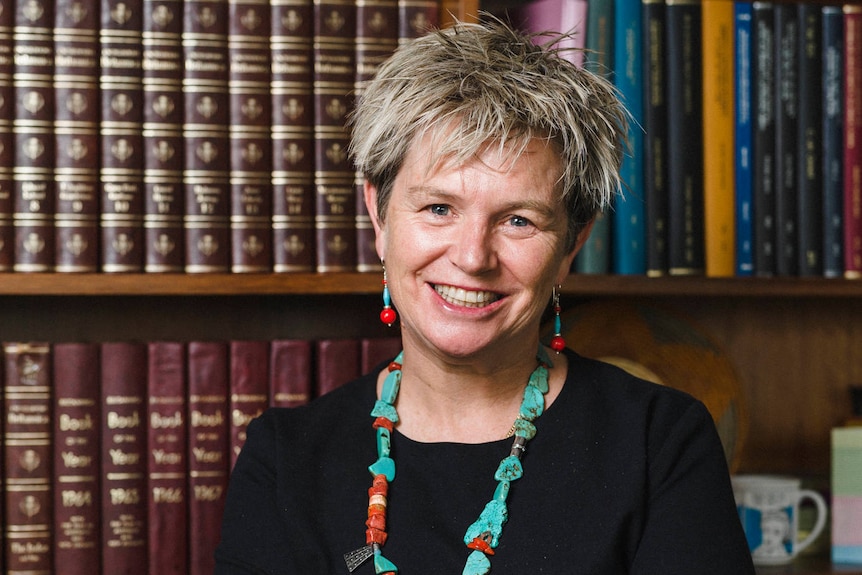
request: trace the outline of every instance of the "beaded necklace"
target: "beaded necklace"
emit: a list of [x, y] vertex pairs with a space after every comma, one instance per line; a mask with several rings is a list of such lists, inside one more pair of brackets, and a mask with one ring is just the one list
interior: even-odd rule
[[[548, 390], [548, 368], [554, 365], [540, 345], [536, 358], [539, 364], [530, 376], [524, 392], [518, 415], [513, 425], [514, 440], [509, 455], [501, 461], [494, 475], [497, 485], [493, 497], [485, 506], [479, 517], [466, 531], [463, 541], [470, 550], [462, 575], [485, 575], [491, 571], [489, 556], [493, 555], [509, 513], [506, 504], [511, 482], [522, 477], [523, 469], [521, 459], [528, 441], [534, 437], [536, 429], [532, 422], [544, 412], [544, 397]], [[399, 419], [394, 405], [400, 388], [402, 351], [389, 366], [380, 397], [376, 402], [371, 412], [376, 430], [378, 459], [368, 469], [373, 479], [369, 493], [368, 517], [366, 524], [366, 545], [343, 556], [351, 573], [372, 556], [376, 575], [396, 575], [399, 569], [381, 553], [388, 536], [386, 530], [387, 486], [395, 479], [395, 462], [390, 456], [391, 436], [394, 425]]]

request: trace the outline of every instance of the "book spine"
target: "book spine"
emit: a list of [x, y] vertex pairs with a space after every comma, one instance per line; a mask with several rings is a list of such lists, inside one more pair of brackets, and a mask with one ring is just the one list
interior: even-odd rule
[[800, 276], [823, 276], [823, 227], [823, 199], [821, 186], [823, 185], [822, 159], [823, 125], [822, 82], [823, 78], [822, 59], [822, 19], [821, 6], [804, 3], [796, 5], [799, 29], [798, 64], [798, 136], [796, 141], [797, 149], [797, 204], [798, 224], [797, 269]]
[[230, 378], [229, 382], [230, 438], [230, 459], [229, 463], [231, 470], [245, 442], [248, 424], [269, 406], [269, 341], [230, 341]]
[[230, 145], [231, 271], [235, 273], [268, 272], [272, 270], [273, 247], [271, 229], [272, 207], [272, 148], [270, 130], [272, 120], [271, 99], [269, 91], [271, 68], [269, 40], [271, 33], [269, 0], [229, 0], [229, 29], [228, 40], [230, 108], [231, 119], [229, 130]]
[[101, 544], [100, 448], [101, 412], [99, 343], [56, 343], [53, 348], [54, 411], [53, 416], [53, 466], [54, 505], [53, 528], [54, 536], [53, 561], [55, 566], [62, 566], [62, 573], [70, 575], [86, 575], [100, 572]]
[[394, 337], [386, 337], [364, 338], [360, 339], [360, 372], [364, 374], [369, 372], [379, 364], [385, 361], [394, 359], [402, 348], [402, 342], [401, 337], [396, 336]]
[[[372, 78], [377, 69], [393, 52], [398, 45], [399, 35], [399, 6], [397, 0], [356, 0], [356, 26], [355, 49], [356, 67], [354, 96], [357, 100], [362, 97], [366, 82]], [[375, 235], [368, 210], [364, 200], [364, 177], [358, 171], [355, 175], [355, 193], [356, 271], [363, 272], [382, 272], [382, 266], [375, 246]]]
[[186, 349], [182, 342], [148, 342], [147, 391], [147, 458], [148, 566], [150, 575], [186, 575], [188, 571], [188, 443], [187, 428]]
[[7, 343], [3, 345], [5, 362], [4, 449], [5, 517], [4, 524], [6, 574], [29, 573], [43, 575], [52, 572], [52, 530], [53, 524], [52, 467], [52, 400], [51, 349], [48, 343]]
[[54, 183], [55, 205], [55, 272], [94, 272], [99, 270], [99, 231], [98, 220], [100, 196], [99, 183], [100, 154], [99, 129], [99, 72], [98, 10], [91, 10], [80, 13], [72, 9], [69, 0], [58, 0], [55, 7], [54, 36], [55, 65], [54, 70], [55, 116], [55, 179]]
[[142, 1], [101, 0], [100, 58], [101, 66], [100, 80], [102, 111], [100, 130], [101, 140], [101, 179], [102, 185], [100, 226], [101, 230], [102, 272], [139, 272], [143, 270], [143, 197], [142, 32]]
[[442, 29], [450, 26], [457, 22], [466, 23], [475, 23], [479, 21], [480, 13], [479, 15], [480, 4], [480, 0], [441, 0], [440, 17], [440, 25]]
[[13, 123], [14, 143], [14, 169], [13, 227], [15, 236], [14, 272], [53, 272], [54, 258], [54, 188], [53, 184], [54, 154], [53, 122], [54, 118], [53, 71], [53, 3], [39, 4], [40, 10], [28, 10], [26, 3], [17, 2], [13, 30], [14, 56], [14, 70], [13, 77], [15, 110]]
[[229, 469], [229, 450], [228, 401], [229, 381], [228, 346], [222, 342], [189, 342], [188, 347], [188, 412], [189, 516], [189, 533], [195, 535], [189, 538], [189, 575], [210, 575], [214, 570], [214, 551], [219, 540], [220, 526], [227, 488]]
[[230, 199], [229, 178], [230, 168], [228, 71], [228, 0], [185, 0], [184, 9], [182, 44], [184, 57], [183, 91], [185, 95], [183, 132], [185, 147], [184, 153], [185, 227], [185, 271], [191, 273], [227, 272], [230, 268]]
[[844, 218], [844, 277], [850, 279], [862, 279], [862, 5], [845, 4], [843, 8], [844, 14], [844, 192], [843, 200]]
[[352, 96], [356, 68], [355, 60], [356, 6], [354, 0], [314, 0], [313, 77], [315, 168], [314, 176], [315, 196], [315, 232], [316, 272], [347, 272], [356, 270], [356, 224], [355, 171], [348, 155], [349, 135], [345, 121], [353, 106]]
[[843, 77], [843, 15], [840, 6], [824, 6], [822, 18], [823, 32], [822, 68], [823, 72], [822, 86], [823, 118], [822, 162], [823, 182], [822, 190], [823, 200], [823, 276], [831, 278], [841, 277], [843, 273]]
[[[15, 113], [15, 97], [13, 81], [14, 63], [13, 29], [15, 12], [13, 8], [13, 0], [0, 0], [0, 142], [14, 142], [13, 124]], [[14, 261], [15, 236], [13, 224], [14, 207], [13, 202], [15, 185], [13, 175], [15, 161], [14, 146], [4, 145], [0, 150], [0, 273], [13, 271]]]
[[101, 498], [102, 502], [101, 545], [103, 571], [131, 575], [144, 575], [148, 573], [147, 560], [147, 467], [146, 438], [147, 349], [145, 344], [126, 342], [107, 342], [101, 344]]
[[143, 68], [142, 72], [144, 169], [143, 179], [144, 193], [144, 271], [152, 273], [182, 273], [185, 264], [184, 197], [183, 177], [184, 157], [183, 125], [184, 115], [182, 84], [183, 72], [182, 30], [183, 24], [183, 0], [144, 0], [142, 44]]
[[795, 5], [776, 3], [774, 8], [775, 20], [774, 62], [775, 68], [775, 136], [776, 140], [775, 199], [776, 275], [790, 276], [798, 274], [798, 239], [797, 180], [798, 162], [796, 142], [799, 136], [798, 63], [798, 54], [800, 38], [799, 27]]
[[700, 0], [668, 0], [666, 15], [666, 52], [668, 120], [668, 270], [671, 275], [695, 275], [705, 272], [704, 232], [703, 161], [702, 76], [701, 31], [702, 6]]
[[773, 4], [769, 2], [754, 2], [752, 6], [753, 58], [752, 62], [754, 127], [753, 162], [754, 171], [753, 180], [754, 244], [754, 273], [758, 276], [773, 276], [776, 270], [775, 207], [776, 164], [775, 159], [775, 118], [774, 15]]
[[[644, 274], [646, 267], [646, 241], [644, 191], [644, 138], [641, 130], [633, 127], [629, 134], [630, 153], [623, 158], [620, 174], [626, 192], [624, 197], [616, 197], [611, 225], [612, 235], [612, 271], [617, 274]], [[642, 10], [640, 0], [614, 0], [614, 80], [622, 101], [630, 113], [632, 126], [642, 125], [644, 120], [642, 45]]]
[[705, 265], [706, 275], [710, 277], [729, 277], [735, 275], [734, 176], [735, 146], [734, 137], [734, 5], [732, 0], [704, 0], [702, 5], [703, 111], [703, 176]]
[[271, 75], [273, 170], [272, 176], [273, 196], [272, 240], [273, 244], [273, 271], [277, 273], [314, 271], [316, 267], [314, 217], [315, 208], [314, 167], [314, 104], [312, 94], [313, 70], [313, 0], [271, 0], [272, 25], [271, 48]]
[[734, 43], [735, 65], [735, 105], [734, 109], [735, 161], [734, 183], [735, 189], [735, 250], [736, 275], [742, 277], [751, 276], [754, 270], [753, 255], [753, 216], [752, 212], [753, 162], [753, 112], [752, 89], [753, 84], [752, 71], [752, 4], [746, 0], [736, 0], [734, 4], [735, 16]]
[[269, 391], [269, 405], [273, 407], [294, 407], [306, 404], [310, 401], [313, 389], [312, 382], [312, 346], [308, 340], [290, 339], [278, 339], [270, 342]]
[[396, 0], [398, 12], [398, 43], [402, 44], [412, 39], [420, 37], [437, 28], [440, 20], [440, 3], [436, 0]]
[[350, 338], [326, 338], [316, 341], [315, 357], [316, 371], [316, 384], [315, 395], [319, 397], [360, 376], [360, 349], [358, 340]]
[[644, 177], [646, 244], [646, 274], [651, 277], [663, 276], [668, 272], [667, 220], [668, 213], [668, 175], [667, 171], [668, 151], [668, 114], [665, 79], [667, 75], [664, 58], [667, 50], [665, 34], [666, 28], [666, 5], [664, 0], [643, 0], [642, 5], [644, 29], [642, 35], [643, 46], [644, 132]]

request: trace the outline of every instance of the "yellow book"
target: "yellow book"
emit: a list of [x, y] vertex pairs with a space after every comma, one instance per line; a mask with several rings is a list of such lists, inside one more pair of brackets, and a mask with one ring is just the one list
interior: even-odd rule
[[702, 0], [702, 36], [704, 171], [703, 176], [705, 253], [706, 275], [712, 277], [733, 276], [735, 272], [734, 173], [735, 144], [734, 137], [734, 8], [732, 0]]

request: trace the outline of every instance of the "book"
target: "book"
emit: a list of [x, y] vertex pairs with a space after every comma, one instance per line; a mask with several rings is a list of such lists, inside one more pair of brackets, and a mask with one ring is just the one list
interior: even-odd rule
[[663, 276], [668, 272], [668, 230], [667, 226], [669, 191], [667, 166], [668, 160], [668, 114], [665, 55], [668, 48], [666, 44], [666, 0], [642, 0], [643, 30], [642, 34], [644, 109], [643, 131], [644, 171], [644, 193], [646, 244], [645, 248], [646, 274], [651, 277]]
[[401, 337], [394, 336], [392, 337], [369, 337], [360, 339], [360, 372], [364, 374], [369, 372], [379, 364], [387, 360], [393, 360], [402, 349], [402, 342]]
[[188, 571], [188, 429], [187, 424], [186, 347], [182, 342], [155, 341], [148, 343], [147, 364], [147, 487], [148, 566], [150, 575], [186, 575]]
[[273, 215], [272, 219], [273, 271], [277, 273], [298, 272], [311, 272], [316, 268], [314, 219], [315, 201], [314, 174], [314, 103], [312, 95], [313, 67], [313, 0], [271, 0], [272, 20], [271, 40], [272, 156]]
[[[364, 93], [365, 85], [374, 75], [378, 68], [393, 52], [398, 45], [400, 29], [398, 0], [356, 0], [356, 13], [355, 62], [356, 67], [354, 97], [357, 101]], [[356, 262], [356, 272], [382, 272], [382, 264], [377, 253], [375, 242], [375, 234], [364, 198], [364, 178], [362, 173], [355, 172], [355, 198]]]
[[477, 23], [480, 19], [480, 0], [441, 0], [440, 13], [440, 27], [445, 28], [450, 26], [456, 22], [469, 23]]
[[147, 344], [134, 342], [103, 342], [100, 349], [101, 425], [101, 547], [103, 572], [143, 575], [148, 574], [147, 491], [147, 427], [146, 423], [147, 365]]
[[315, 238], [316, 272], [347, 272], [356, 270], [356, 208], [355, 171], [348, 155], [349, 132], [344, 123], [353, 106], [352, 95], [355, 79], [356, 4], [351, 0], [314, 0], [313, 63], [314, 133]]
[[229, 394], [230, 432], [230, 454], [229, 463], [231, 470], [245, 442], [247, 428], [252, 419], [260, 415], [269, 405], [269, 354], [270, 342], [263, 340], [236, 340], [230, 342], [229, 358], [230, 364]]
[[844, 176], [843, 215], [844, 245], [844, 277], [848, 279], [862, 279], [862, 48], [862, 5], [846, 4], [843, 6], [844, 20], [844, 157], [843, 172]]
[[397, 0], [398, 20], [398, 45], [402, 44], [412, 39], [422, 36], [439, 27], [440, 17], [440, 3], [436, 0]]
[[14, 47], [13, 97], [14, 107], [13, 134], [14, 162], [13, 225], [15, 240], [13, 271], [22, 272], [53, 272], [54, 260], [54, 137], [53, 133], [54, 111], [53, 76], [54, 63], [53, 44], [53, 4], [36, 3], [31, 9], [19, 2], [14, 9], [13, 39]]
[[735, 118], [734, 107], [735, 96], [734, 77], [734, 0], [703, 0], [702, 6], [703, 150], [703, 179], [705, 272], [708, 277], [730, 277], [735, 275], [735, 196], [734, 167], [736, 156], [734, 133]]
[[358, 340], [351, 338], [324, 338], [315, 341], [315, 371], [316, 375], [314, 396], [318, 397], [327, 393], [356, 378], [361, 375], [360, 348]]
[[668, 0], [666, 11], [666, 52], [668, 124], [668, 272], [672, 275], [696, 275], [705, 272], [703, 170], [704, 166], [703, 147], [703, 87], [701, 43], [702, 39], [702, 8], [700, 0]]
[[142, 7], [140, 2], [130, 3], [123, 0], [101, 0], [100, 10], [101, 20], [99, 42], [101, 71], [99, 80], [102, 110], [100, 127], [101, 149], [101, 204], [100, 208], [101, 248], [101, 272], [139, 272], [143, 270], [143, 160], [142, 29]]
[[735, 146], [734, 186], [735, 194], [734, 202], [735, 256], [735, 275], [742, 277], [752, 276], [754, 270], [753, 255], [754, 232], [753, 227], [753, 105], [753, 79], [752, 4], [746, 0], [735, 0], [734, 5], [734, 66], [735, 84], [734, 128]]
[[752, 62], [752, 94], [754, 124], [753, 163], [754, 263], [754, 275], [766, 277], [774, 275], [776, 271], [775, 188], [776, 184], [775, 95], [775, 40], [774, 36], [775, 24], [773, 3], [757, 1], [752, 3], [752, 44], [754, 56]]
[[230, 196], [229, 181], [230, 167], [228, 70], [228, 6], [225, 0], [185, 0], [182, 39], [184, 66], [183, 86], [184, 100], [184, 171], [183, 175], [185, 212], [184, 218], [185, 238], [185, 273], [207, 273], [228, 272], [230, 268]]
[[[14, 142], [13, 123], [15, 115], [15, 94], [13, 82], [14, 60], [13, 30], [15, 15], [13, 0], [0, 0], [0, 142]], [[13, 175], [15, 160], [14, 146], [4, 145], [0, 149], [0, 273], [13, 271], [15, 239], [13, 220], [14, 180]]]
[[101, 434], [100, 351], [98, 343], [70, 343], [62, 342], [53, 344], [53, 469], [54, 503], [53, 530], [54, 536], [53, 563], [58, 570], [70, 575], [82, 575], [101, 572], [101, 498], [100, 487], [101, 459], [100, 449]]
[[823, 122], [822, 155], [821, 167], [823, 175], [822, 192], [823, 234], [823, 276], [831, 278], [842, 277], [844, 268], [843, 261], [843, 14], [840, 6], [823, 6], [822, 21], [822, 101], [823, 105], [822, 118]]
[[306, 404], [311, 400], [313, 390], [312, 379], [312, 346], [310, 340], [290, 339], [278, 339], [270, 341], [269, 385], [269, 405], [273, 407], [294, 407]]
[[797, 176], [799, 159], [796, 142], [799, 136], [799, 45], [800, 41], [799, 26], [795, 5], [778, 2], [774, 5], [775, 15], [775, 136], [776, 140], [775, 167], [775, 206], [776, 274], [781, 276], [798, 275], [798, 208]]
[[270, 90], [271, 67], [269, 40], [271, 33], [269, 0], [228, 0], [229, 23], [228, 30], [230, 137], [230, 191], [231, 273], [258, 273], [271, 271], [273, 252], [271, 228], [272, 210], [272, 192], [271, 175], [273, 162], [270, 129], [272, 118]]
[[807, 3], [798, 3], [796, 7], [799, 30], [798, 55], [798, 120], [796, 145], [797, 167], [796, 176], [797, 250], [797, 274], [801, 276], [823, 276], [823, 201], [822, 190], [823, 178], [822, 163], [823, 121], [822, 15], [821, 6]]
[[229, 372], [228, 347], [225, 342], [192, 341], [187, 346], [188, 399], [189, 531], [189, 575], [209, 575], [215, 570], [214, 552], [219, 540], [221, 516], [223, 512], [228, 481], [230, 448], [228, 410]]
[[3, 437], [3, 458], [5, 510], [4, 527], [6, 573], [49, 573], [52, 569], [53, 498], [52, 493], [52, 396], [51, 349], [49, 343], [3, 343], [5, 374], [3, 390], [5, 395]]
[[630, 114], [629, 148], [623, 159], [620, 171], [624, 193], [615, 198], [611, 226], [612, 272], [620, 275], [644, 274], [646, 267], [645, 193], [644, 186], [644, 136], [639, 127], [643, 125], [644, 117], [642, 46], [643, 23], [641, 0], [614, 0], [614, 43], [613, 78], [621, 99]]
[[530, 33], [538, 35], [533, 42], [541, 43], [549, 40], [555, 35], [561, 33], [568, 35], [555, 43], [555, 47], [562, 49], [561, 56], [571, 61], [579, 66], [583, 66], [587, 27], [587, 0], [531, 0], [521, 6], [518, 15], [518, 21], [521, 28]]
[[76, 10], [70, 0], [60, 0], [55, 3], [53, 36], [54, 40], [55, 150], [54, 190], [55, 198], [55, 254], [54, 271], [59, 272], [95, 272], [99, 270], [100, 257], [99, 236], [100, 186], [99, 182], [100, 158], [99, 124], [100, 108], [99, 18], [97, 10]]
[[183, 184], [184, 148], [183, 134], [184, 106], [182, 83], [184, 66], [182, 44], [182, 0], [143, 0], [142, 65], [144, 171], [143, 176], [144, 200], [144, 271], [150, 273], [178, 273], [185, 269], [185, 234], [183, 221], [185, 192]]

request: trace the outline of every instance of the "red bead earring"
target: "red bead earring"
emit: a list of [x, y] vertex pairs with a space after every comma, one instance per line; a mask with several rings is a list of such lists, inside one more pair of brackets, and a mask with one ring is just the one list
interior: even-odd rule
[[382, 282], [383, 286], [383, 300], [384, 306], [380, 313], [380, 320], [387, 325], [391, 327], [397, 319], [397, 314], [391, 306], [391, 300], [388, 287], [385, 268], [384, 266], [383, 273], [383, 278]]
[[561, 334], [561, 316], [560, 318], [561, 308], [559, 302], [560, 293], [561, 286], [554, 286], [552, 293], [553, 309], [555, 314], [554, 321], [554, 335], [550, 342], [550, 346], [558, 355], [566, 346], [565, 341]]

